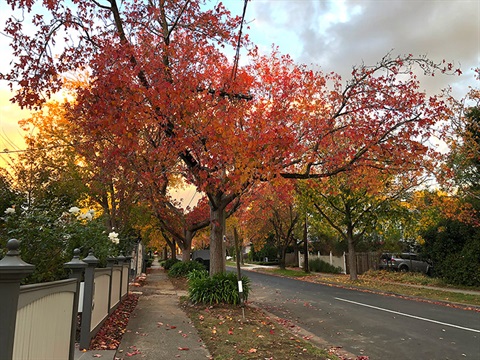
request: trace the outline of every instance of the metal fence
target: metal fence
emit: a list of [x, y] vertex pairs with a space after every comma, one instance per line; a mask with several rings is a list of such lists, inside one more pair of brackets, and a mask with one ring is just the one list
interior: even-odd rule
[[8, 253], [0, 262], [0, 332], [0, 360], [67, 360], [73, 360], [77, 327], [78, 314], [81, 313], [79, 349], [87, 349], [92, 339], [108, 317], [128, 294], [130, 267], [130, 259], [123, 256], [109, 259], [107, 268], [96, 269], [99, 262], [91, 250], [87, 257], [82, 260], [78, 259], [80, 251], [76, 249], [72, 260], [64, 265], [72, 271], [69, 279], [52, 282], [20, 286], [22, 279], [33, 272], [34, 266], [23, 262], [18, 251], [19, 241], [12, 239], [7, 242]]

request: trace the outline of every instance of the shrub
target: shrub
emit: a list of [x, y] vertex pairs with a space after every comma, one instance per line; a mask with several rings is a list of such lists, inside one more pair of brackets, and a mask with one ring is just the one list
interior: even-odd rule
[[426, 257], [431, 258], [433, 263], [434, 275], [440, 277], [446, 282], [453, 285], [472, 286], [480, 286], [480, 228], [453, 220], [447, 219], [443, 219], [436, 225], [424, 232], [423, 237], [426, 241], [422, 252]]
[[194, 270], [190, 272], [187, 276], [187, 278], [190, 285], [190, 281], [195, 281], [195, 280], [207, 278], [209, 275], [208, 271], [207, 271], [204, 269], [200, 270]]
[[[240, 298], [238, 290], [238, 282], [236, 274], [232, 273], [219, 273], [212, 276], [208, 276], [208, 272], [204, 270], [201, 271], [195, 270], [188, 275], [188, 284], [189, 298], [193, 303], [214, 304], [220, 304], [220, 303], [237, 305], [240, 304]], [[250, 279], [242, 275], [243, 291], [243, 297], [246, 302], [250, 289]]]
[[173, 265], [181, 261], [175, 258], [171, 258], [173, 259], [168, 259], [164, 261], [163, 260], [161, 264], [165, 270], [169, 270]]
[[168, 272], [168, 275], [172, 277], [184, 277], [188, 275], [191, 271], [196, 270], [205, 270], [205, 266], [202, 264], [196, 261], [189, 261], [185, 262], [181, 261], [183, 262], [177, 262], [171, 266], [171, 267]]
[[332, 273], [337, 274], [341, 273], [341, 269], [340, 267], [336, 267], [318, 258], [309, 261], [309, 269], [314, 272]]

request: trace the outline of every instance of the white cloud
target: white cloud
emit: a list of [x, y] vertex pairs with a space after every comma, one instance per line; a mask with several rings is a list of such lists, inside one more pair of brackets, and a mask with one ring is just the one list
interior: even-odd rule
[[[403, 54], [426, 55], [431, 59], [439, 62], [444, 59], [461, 67], [464, 74], [460, 77], [441, 76], [425, 80], [425, 88], [438, 91], [451, 84], [461, 97], [466, 91], [467, 85], [474, 84], [472, 68], [480, 66], [480, 2], [476, 0], [441, 1], [435, 0], [360, 0], [329, 1], [281, 0], [258, 0], [249, 2], [245, 21], [250, 22], [250, 38], [260, 45], [261, 50], [268, 52], [272, 42], [277, 44], [283, 53], [288, 53], [299, 62], [307, 64], [318, 64], [326, 71], [334, 71], [347, 76], [352, 67], [361, 63], [374, 64], [390, 51], [395, 55]], [[232, 8], [233, 14], [241, 14], [237, 4]]]

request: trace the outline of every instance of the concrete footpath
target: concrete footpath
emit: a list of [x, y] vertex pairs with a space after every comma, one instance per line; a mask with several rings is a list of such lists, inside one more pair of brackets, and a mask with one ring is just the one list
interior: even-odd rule
[[144, 360], [173, 359], [203, 360], [209, 359], [210, 355], [190, 320], [179, 306], [179, 298], [184, 293], [178, 293], [174, 288], [166, 273], [155, 263], [147, 277], [146, 285], [137, 289], [133, 288], [130, 290], [141, 292], [137, 306], [131, 316], [125, 333], [117, 350], [95, 350], [82, 352], [76, 349], [75, 360], [84, 360], [101, 358], [111, 360], [135, 359], [136, 358]]

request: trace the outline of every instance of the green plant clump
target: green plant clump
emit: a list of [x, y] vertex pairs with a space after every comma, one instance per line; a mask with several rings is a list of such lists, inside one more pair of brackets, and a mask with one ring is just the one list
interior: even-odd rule
[[185, 262], [181, 261], [183, 262], [177, 262], [169, 269], [168, 274], [169, 276], [174, 277], [184, 277], [194, 270], [205, 270], [205, 266], [202, 264], [196, 261], [189, 261]]
[[337, 274], [341, 273], [341, 268], [337, 267], [334, 266], [318, 258], [309, 261], [309, 269], [314, 272], [330, 273]]
[[168, 259], [164, 261], [161, 262], [161, 267], [162, 265], [165, 270], [170, 270], [171, 267], [175, 264], [181, 261], [175, 258], [171, 258], [173, 259]]
[[[194, 270], [188, 274], [188, 289], [190, 301], [196, 304], [200, 303], [212, 305], [213, 304], [231, 304], [236, 305], [240, 304], [240, 297], [238, 289], [238, 283], [236, 274], [232, 273], [219, 273], [210, 277], [207, 271], [203, 270]], [[247, 301], [250, 289], [250, 279], [242, 275], [243, 295], [243, 299]]]

